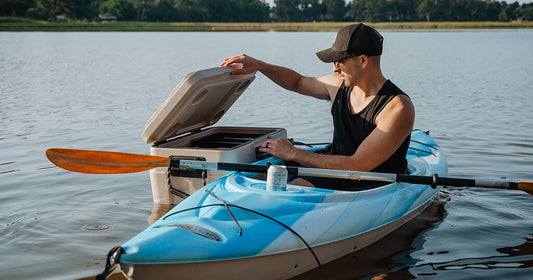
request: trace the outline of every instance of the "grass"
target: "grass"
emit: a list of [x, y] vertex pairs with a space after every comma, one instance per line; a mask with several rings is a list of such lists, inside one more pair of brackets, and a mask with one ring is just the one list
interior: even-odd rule
[[[80, 21], [70, 22], [52, 22], [13, 17], [0, 17], [0, 31], [332, 31], [336, 31], [350, 22], [326, 22], [276, 23], [213, 23], [209, 22], [199, 23], [177, 22], [170, 23], [142, 22], [130, 22], [122, 21], [111, 23], [100, 23]], [[521, 23], [515, 22], [381, 22], [379, 23], [367, 23], [371, 26], [379, 30], [412, 30], [467, 29], [499, 29], [522, 28], [533, 28], [533, 22], [525, 22]]]

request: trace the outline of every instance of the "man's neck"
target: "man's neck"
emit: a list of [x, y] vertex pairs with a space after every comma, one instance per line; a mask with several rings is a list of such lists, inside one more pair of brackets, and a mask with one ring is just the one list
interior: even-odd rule
[[363, 81], [357, 84], [354, 88], [352, 92], [354, 93], [364, 100], [364, 99], [375, 96], [383, 86], [387, 80], [384, 76], [380, 74], [373, 78], [364, 79]]

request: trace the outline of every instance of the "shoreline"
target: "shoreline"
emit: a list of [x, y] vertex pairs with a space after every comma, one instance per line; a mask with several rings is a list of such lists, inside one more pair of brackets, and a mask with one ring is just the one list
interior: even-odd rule
[[[91, 32], [95, 31], [110, 32], [172, 32], [195, 31], [225, 32], [228, 31], [336, 31], [342, 27], [353, 22], [287, 22], [265, 23], [226, 23], [204, 22], [197, 23], [185, 22], [173, 22], [169, 23], [153, 22], [120, 22], [107, 23], [85, 22], [52, 22], [9, 17], [0, 17], [0, 31], [41, 31], [64, 32]], [[482, 29], [529, 29], [533, 28], [533, 22], [386, 22], [370, 23], [367, 24], [379, 30], [437, 30]]]

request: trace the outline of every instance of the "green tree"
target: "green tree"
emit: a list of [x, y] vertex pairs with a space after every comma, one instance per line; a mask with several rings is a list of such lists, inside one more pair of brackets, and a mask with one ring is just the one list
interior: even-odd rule
[[325, 4], [326, 10], [325, 19], [329, 21], [344, 21], [346, 17], [347, 11], [347, 9], [346, 4], [344, 0], [323, 0], [324, 6]]
[[273, 9], [274, 16], [275, 20], [285, 22], [295, 21], [299, 21], [299, 7], [302, 1], [298, 0], [274, 0], [275, 5]]
[[503, 9], [498, 16], [498, 21], [505, 22], [509, 21], [509, 18], [507, 14], [505, 9]]
[[237, 22], [291, 21], [295, 22], [320, 20], [337, 21], [347, 20], [360, 21], [414, 21], [418, 20], [439, 21], [505, 21], [514, 20], [521, 16], [533, 17], [533, 3], [521, 5], [515, 1], [511, 3], [489, 0], [327, 0], [274, 0], [275, 5], [272, 10], [264, 0], [0, 0], [0, 15], [9, 16], [26, 16], [51, 20], [56, 20], [56, 16], [61, 14], [70, 19], [79, 19], [92, 20], [102, 13], [111, 12], [122, 20], [164, 21], [183, 21], [195, 22], [204, 21]]
[[327, 9], [325, 5], [319, 0], [302, 0], [301, 3], [301, 8], [302, 20], [305, 21], [315, 21], [324, 20], [325, 14]]
[[207, 21], [208, 17], [208, 11], [207, 7], [201, 5], [200, 0], [175, 0], [175, 6], [182, 18], [182, 21], [191, 22], [200, 22]]
[[386, 4], [386, 0], [370, 0], [366, 2], [366, 5], [364, 10], [363, 10], [368, 21], [375, 22], [383, 21], [387, 21], [387, 18], [385, 10]]
[[134, 7], [133, 3], [128, 0], [108, 0], [100, 5], [99, 9], [101, 14], [110, 13], [116, 16], [118, 20], [123, 20], [130, 21], [137, 20], [138, 18], [137, 10]]
[[143, 1], [138, 1], [134, 2], [134, 6], [137, 12], [139, 19], [143, 21], [174, 22], [181, 21], [183, 17], [180, 13], [173, 0], [156, 0], [155, 2]]
[[74, 5], [73, 10], [73, 18], [76, 19], [82, 19], [91, 20], [97, 17], [98, 15], [99, 1], [95, 0], [73, 0]]
[[3, 0], [1, 1], [0, 2], [0, 15], [5, 16], [25, 16], [27, 10], [35, 5], [33, 1], [31, 0]]
[[240, 7], [237, 6], [235, 1], [229, 0], [200, 0], [198, 6], [205, 7], [207, 13], [207, 17], [208, 21], [219, 22], [236, 22], [235, 18], [242, 12]]
[[520, 8], [519, 12], [521, 15], [529, 17], [531, 19], [533, 19], [533, 3], [528, 3], [530, 4], [525, 4]]
[[515, 19], [519, 17], [520, 16], [522, 16], [517, 13], [518, 12], [520, 8], [520, 4], [516, 1], [510, 4], [505, 7], [506, 12], [509, 17], [509, 20]]
[[495, 1], [491, 1], [486, 4], [487, 5], [485, 11], [487, 18], [486, 20], [490, 20], [494, 21], [498, 20], [498, 17], [502, 9], [503, 5], [501, 2]]
[[[277, 21], [293, 22], [312, 21], [321, 20], [325, 19], [325, 15], [327, 11], [327, 7], [324, 0], [323, 1], [317, 0], [274, 0], [275, 5], [273, 9], [273, 19]], [[343, 7], [345, 7], [344, 0], [333, 0], [341, 2]], [[335, 15], [335, 12], [332, 7], [331, 15]], [[344, 17], [345, 11], [344, 12], [342, 17]]]
[[387, 13], [386, 15], [389, 21], [409, 21], [418, 19], [415, 9], [419, 1], [407, 0], [389, 0], [386, 2], [387, 6]]
[[56, 21], [56, 16], [61, 14], [70, 19], [73, 15], [73, 9], [74, 3], [70, 0], [35, 0], [35, 7], [36, 13], [40, 18], [45, 19], [49, 21]]
[[361, 21], [359, 22], [365, 21], [365, 19], [362, 10], [363, 12], [364, 5], [365, 7], [366, 0], [353, 0], [350, 5], [350, 16], [352, 20], [357, 21]]
[[429, 22], [436, 13], [437, 8], [436, 10], [435, 0], [422, 0], [416, 9], [416, 12], [419, 18], [422, 18]]
[[[270, 8], [268, 4], [262, 1], [258, 0], [237, 0], [237, 6], [243, 7], [242, 8], [240, 16], [236, 21], [249, 22], [264, 22], [269, 21], [270, 15]], [[314, 0], [317, 1], [319, 0]]]

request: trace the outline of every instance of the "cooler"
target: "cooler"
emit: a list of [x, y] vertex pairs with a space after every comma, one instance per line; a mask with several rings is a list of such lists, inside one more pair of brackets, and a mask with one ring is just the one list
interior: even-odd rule
[[[281, 137], [287, 137], [285, 129], [279, 128], [235, 127], [210, 127], [221, 118], [255, 78], [255, 73], [240, 75], [230, 75], [233, 69], [229, 67], [218, 67], [190, 73], [175, 88], [167, 99], [146, 124], [142, 137], [147, 144], [151, 144], [150, 155], [219, 162], [252, 163], [263, 157], [257, 150], [268, 137], [275, 139]], [[163, 204], [175, 204], [180, 202], [184, 197], [227, 173], [220, 171], [173, 171], [169, 173], [167, 168], [158, 168], [150, 170], [150, 178], [154, 203]]]

